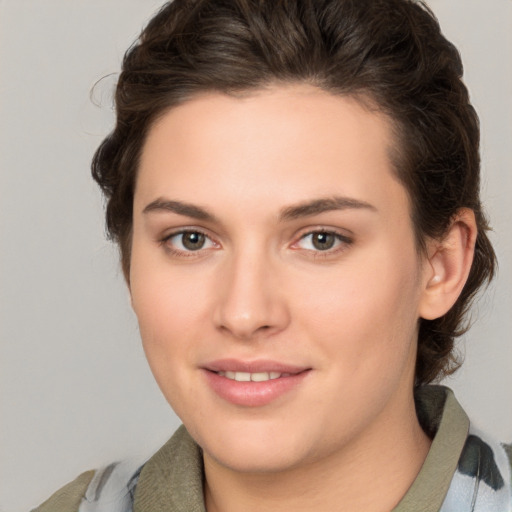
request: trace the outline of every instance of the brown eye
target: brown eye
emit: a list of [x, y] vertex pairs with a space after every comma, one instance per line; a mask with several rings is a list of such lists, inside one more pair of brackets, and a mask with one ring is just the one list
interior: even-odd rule
[[321, 251], [328, 250], [334, 247], [336, 241], [336, 237], [333, 233], [323, 232], [313, 233], [311, 242], [314, 248]]
[[192, 251], [202, 249], [205, 243], [205, 235], [201, 233], [197, 232], [187, 232], [182, 234], [182, 243], [185, 248]]
[[300, 240], [295, 245], [297, 248], [304, 249], [308, 251], [319, 252], [324, 252], [331, 254], [348, 247], [352, 244], [352, 239], [334, 231], [317, 230], [308, 233], [302, 236]]
[[179, 252], [180, 253], [188, 253], [205, 249], [215, 248], [216, 244], [206, 235], [199, 231], [189, 230], [191, 231], [180, 231], [169, 236], [165, 239], [165, 243], [168, 248]]

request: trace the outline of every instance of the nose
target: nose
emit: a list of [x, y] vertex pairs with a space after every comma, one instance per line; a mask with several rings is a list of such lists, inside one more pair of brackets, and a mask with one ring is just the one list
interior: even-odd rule
[[254, 251], [246, 251], [246, 253], [234, 256], [225, 262], [225, 266], [219, 276], [220, 285], [218, 289], [216, 306], [214, 310], [214, 321], [216, 328], [239, 340], [249, 340], [272, 335], [281, 331], [286, 328], [290, 320], [289, 308], [286, 300], [284, 287], [280, 285], [281, 280], [278, 265], [272, 265], [269, 259]]

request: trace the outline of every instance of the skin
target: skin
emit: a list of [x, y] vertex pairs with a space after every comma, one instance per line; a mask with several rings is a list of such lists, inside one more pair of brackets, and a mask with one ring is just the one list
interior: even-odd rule
[[[340, 510], [384, 511], [393, 508], [411, 485], [427, 454], [430, 442], [419, 426], [414, 409], [413, 390], [418, 318], [441, 315], [455, 300], [465, 279], [455, 262], [471, 263], [471, 214], [463, 211], [453, 230], [452, 251], [431, 243], [429, 257], [422, 257], [416, 249], [407, 192], [394, 175], [389, 156], [393, 143], [389, 121], [381, 114], [368, 111], [352, 98], [334, 96], [307, 85], [278, 86], [237, 98], [214, 93], [199, 96], [165, 113], [150, 130], [141, 159], [134, 200], [130, 289], [148, 362], [164, 395], [204, 452], [207, 510]], [[267, 404], [255, 407], [232, 404], [215, 393], [204, 378], [204, 364], [224, 357], [246, 361], [271, 360], [307, 368], [307, 375], [295, 388]], [[285, 215], [293, 207], [335, 197], [359, 201], [365, 206], [338, 208]], [[205, 234], [204, 245], [196, 251], [184, 246], [183, 230]], [[310, 233], [321, 231], [333, 233], [333, 248], [318, 250]], [[176, 211], [176, 201], [196, 208]]]

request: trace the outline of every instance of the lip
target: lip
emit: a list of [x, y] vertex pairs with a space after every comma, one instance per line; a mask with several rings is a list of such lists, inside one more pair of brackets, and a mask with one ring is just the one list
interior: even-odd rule
[[[201, 369], [210, 388], [221, 398], [235, 405], [249, 407], [260, 407], [271, 403], [299, 386], [310, 372], [312, 368], [285, 364], [271, 360], [243, 361], [232, 359], [223, 359], [209, 363]], [[261, 382], [242, 382], [230, 379], [216, 372], [237, 372], [255, 373], [264, 372], [275, 372], [285, 374], [280, 377]]]
[[229, 371], [254, 373], [259, 372], [274, 372], [290, 374], [297, 374], [309, 369], [307, 366], [301, 366], [291, 365], [271, 360], [266, 360], [244, 361], [230, 358], [213, 361], [204, 365], [204, 368], [213, 372]]

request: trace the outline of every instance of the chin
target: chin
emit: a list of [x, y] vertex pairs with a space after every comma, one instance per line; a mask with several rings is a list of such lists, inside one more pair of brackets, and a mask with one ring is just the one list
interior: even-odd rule
[[219, 429], [211, 428], [206, 432], [189, 430], [190, 434], [202, 448], [206, 458], [209, 457], [218, 464], [237, 472], [246, 473], [272, 473], [284, 471], [300, 465], [308, 460], [311, 450], [307, 449], [310, 444], [308, 435], [304, 432], [290, 432], [290, 428], [285, 428], [281, 425], [277, 425], [253, 420], [242, 425], [232, 425], [232, 428]]
[[304, 454], [300, 454], [286, 450], [276, 452], [273, 447], [258, 446], [257, 449], [229, 451], [220, 449], [216, 446], [212, 453], [204, 449], [205, 457], [210, 457], [218, 464], [232, 471], [239, 473], [270, 474], [283, 472], [294, 468], [301, 465]]

